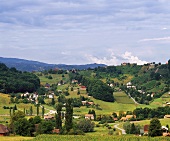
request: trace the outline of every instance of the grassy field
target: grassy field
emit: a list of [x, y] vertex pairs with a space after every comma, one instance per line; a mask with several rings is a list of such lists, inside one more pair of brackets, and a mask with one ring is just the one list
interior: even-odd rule
[[[94, 103], [99, 105], [99, 107], [103, 110], [97, 110], [97, 109], [95, 110], [97, 115], [110, 115], [114, 112], [125, 111], [123, 112], [128, 111], [132, 111], [136, 108], [139, 107], [143, 107], [143, 105], [138, 105], [134, 104], [134, 102], [129, 99], [129, 98], [125, 93], [121, 92], [115, 92], [114, 96], [115, 94], [116, 96], [119, 101], [117, 102], [118, 101], [112, 102], [107, 102], [95, 99], [93, 97], [89, 97], [93, 102], [94, 100]], [[91, 108], [85, 108], [87, 107], [83, 106], [79, 108], [74, 108], [74, 113], [77, 114], [86, 114], [89, 110]], [[122, 99], [121, 101], [119, 96], [123, 96], [123, 101]], [[73, 93], [75, 97], [78, 94]], [[81, 95], [88, 96], [84, 94], [83, 94]], [[69, 97], [70, 97], [73, 95], [71, 94]], [[123, 103], [124, 102], [126, 103]]]
[[15, 136], [11, 136], [1, 137], [0, 135], [0, 141], [20, 141], [29, 140], [33, 139], [33, 137], [29, 137]]
[[[150, 124], [150, 120], [143, 120], [141, 121], [134, 121], [135, 124], [139, 124], [139, 125], [143, 126], [147, 124]], [[168, 124], [170, 127], [170, 119], [159, 119], [161, 123], [162, 126], [166, 126]]]
[[61, 135], [63, 136], [55, 135], [41, 135], [37, 136], [38, 137], [32, 139], [32, 141], [70, 141], [68, 140], [75, 141], [170, 141], [170, 138], [160, 137], [153, 138], [145, 137], [139, 137], [131, 135], [132, 136], [111, 136], [107, 135], [103, 136], [102, 135], [98, 136], [94, 136], [88, 135], [82, 136], [76, 135], [78, 136], [70, 135]]
[[115, 100], [117, 103], [128, 104], [134, 104], [134, 102], [131, 98], [127, 97], [129, 96], [127, 95], [123, 92], [115, 92], [114, 95]]

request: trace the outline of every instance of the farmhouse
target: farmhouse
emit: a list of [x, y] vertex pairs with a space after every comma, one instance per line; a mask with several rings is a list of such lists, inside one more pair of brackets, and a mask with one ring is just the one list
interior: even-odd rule
[[53, 128], [52, 133], [59, 134], [60, 132], [60, 130], [58, 129], [54, 129]]
[[165, 115], [164, 118], [170, 118], [170, 115]]
[[87, 102], [86, 101], [82, 101], [82, 105], [86, 105]]
[[73, 79], [72, 82], [73, 83], [78, 83], [78, 80]]
[[149, 125], [144, 125], [144, 134], [148, 134], [149, 129]]
[[50, 88], [50, 84], [46, 83], [45, 86], [45, 88]]
[[134, 115], [126, 115], [126, 117], [123, 117], [119, 120], [126, 121], [132, 118], [136, 118], [136, 116]]
[[81, 85], [80, 90], [86, 90], [86, 86], [82, 86]]
[[168, 102], [165, 104], [169, 106], [170, 104], [170, 102]]
[[54, 116], [49, 115], [45, 115], [47, 116], [44, 116], [44, 120], [49, 120], [54, 119]]
[[85, 114], [85, 119], [94, 120], [94, 115], [92, 114]]
[[54, 94], [53, 93], [48, 95], [50, 99], [54, 98]]
[[9, 131], [6, 126], [5, 126], [1, 124], [0, 125], [0, 136], [7, 136], [9, 133]]

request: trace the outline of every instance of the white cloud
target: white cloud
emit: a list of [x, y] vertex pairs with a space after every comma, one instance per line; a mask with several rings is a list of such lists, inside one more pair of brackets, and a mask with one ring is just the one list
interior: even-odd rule
[[[81, 64], [90, 63], [90, 61], [98, 63], [105, 63], [111, 65], [117, 65], [123, 62], [134, 62], [132, 61], [140, 62], [140, 59], [134, 55], [136, 55], [145, 60], [150, 61], [154, 61], [155, 58], [166, 60], [169, 56], [168, 52], [170, 36], [170, 4], [169, 0], [155, 0], [151, 1], [147, 0], [70, 0], [17, 0], [13, 1], [7, 0], [1, 0], [0, 9], [0, 56], [15, 57], [48, 62], [49, 63], [65, 63], [74, 64], [78, 63]], [[162, 48], [162, 42], [154, 42], [157, 41], [168, 41], [163, 47], [167, 49], [162, 51], [160, 55], [160, 48]], [[108, 57], [105, 53], [110, 47], [113, 50]], [[88, 56], [88, 59], [81, 57], [85, 54], [93, 54]], [[144, 48], [152, 53], [148, 54], [144, 49]], [[132, 52], [132, 54], [124, 53], [125, 51]], [[162, 38], [152, 38], [154, 37], [164, 37]]]
[[141, 42], [154, 41], [170, 41], [170, 37], [165, 37], [161, 38], [153, 38], [143, 39], [139, 41]]
[[121, 56], [126, 60], [128, 61], [126, 62], [133, 63], [137, 63], [138, 65], [142, 65], [148, 63], [146, 61], [140, 60], [137, 56], [133, 56], [131, 52], [126, 52]]
[[114, 65], [119, 65], [124, 62], [129, 63], [137, 63], [138, 65], [142, 65], [147, 63], [146, 61], [140, 60], [137, 56], [133, 56], [131, 52], [126, 52], [123, 54], [117, 54], [115, 55], [112, 51], [109, 57], [105, 57], [101, 58], [90, 55], [86, 55], [87, 59], [92, 62], [95, 63], [101, 64]]

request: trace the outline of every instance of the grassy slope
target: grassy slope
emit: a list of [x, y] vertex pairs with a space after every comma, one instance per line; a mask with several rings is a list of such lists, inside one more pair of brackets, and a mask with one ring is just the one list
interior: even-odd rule
[[49, 79], [45, 77], [47, 76], [42, 75], [44, 76], [38, 76], [40, 79], [41, 84], [44, 85], [47, 83], [52, 84], [57, 84], [60, 80], [67, 81], [69, 77], [68, 78], [68, 74], [64, 74], [65, 77], [62, 77], [62, 74], [56, 74], [58, 75], [54, 74], [49, 74], [51, 75], [53, 79]]
[[[114, 102], [106, 102], [99, 100], [92, 98], [94, 97], [89, 97], [90, 99], [94, 101], [95, 104], [99, 104], [102, 109], [103, 110], [97, 110], [95, 109], [97, 115], [103, 114], [101, 115], [107, 114], [109, 115], [113, 113], [113, 112], [126, 111], [131, 111], [135, 109], [137, 107], [143, 107], [140, 105], [133, 104], [135, 103], [130, 99], [129, 98], [124, 92], [115, 92], [115, 99], [118, 101]], [[90, 108], [86, 108], [86, 106], [83, 106], [79, 108], [74, 108], [74, 113], [77, 114], [83, 115], [87, 113], [88, 113], [89, 109], [92, 109]], [[77, 91], [74, 91], [69, 93], [71, 94], [67, 97], [79, 97], [79, 95], [77, 95]], [[80, 94], [82, 95], [87, 97], [87, 95], [85, 94]]]

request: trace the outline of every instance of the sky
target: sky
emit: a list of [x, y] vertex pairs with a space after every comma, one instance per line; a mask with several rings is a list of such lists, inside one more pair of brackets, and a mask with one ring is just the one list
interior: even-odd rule
[[124, 62], [143, 64], [150, 62], [159, 62], [166, 63], [170, 58], [170, 0], [0, 0], [0, 57], [14, 58], [18, 58], [43, 62], [53, 64], [79, 64], [100, 63], [108, 65], [119, 65]]

